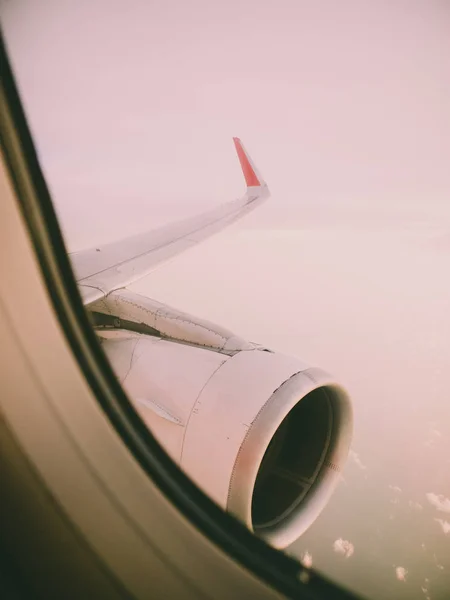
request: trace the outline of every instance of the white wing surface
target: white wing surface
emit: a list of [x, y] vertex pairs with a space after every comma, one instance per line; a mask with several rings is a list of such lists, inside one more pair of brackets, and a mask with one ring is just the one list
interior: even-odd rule
[[258, 172], [238, 137], [233, 139], [247, 186], [245, 194], [240, 198], [194, 217], [187, 219], [115, 242], [78, 252], [69, 254], [84, 303], [88, 305], [104, 297], [115, 290], [125, 287], [145, 276], [158, 265], [200, 242], [221, 230], [258, 206], [270, 195], [267, 185]]

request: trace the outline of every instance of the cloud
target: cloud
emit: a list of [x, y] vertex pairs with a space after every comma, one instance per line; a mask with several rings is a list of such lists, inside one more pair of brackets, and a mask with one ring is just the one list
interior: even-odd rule
[[431, 492], [426, 494], [428, 501], [438, 510], [443, 512], [450, 513], [450, 499], [445, 497], [441, 494], [435, 494]]
[[390, 486], [388, 486], [390, 490], [394, 491], [396, 493], [401, 493], [402, 489], [398, 486], [388, 485]]
[[406, 577], [408, 573], [408, 572], [404, 567], [398, 566], [395, 570], [396, 574], [396, 578], [400, 581], [406, 581]]
[[424, 583], [423, 587], [422, 585], [421, 588], [422, 591], [425, 595], [425, 600], [431, 600], [431, 598], [429, 594], [429, 588], [428, 590], [430, 580], [428, 579], [430, 578], [425, 578]]
[[301, 564], [305, 567], [310, 568], [312, 567], [313, 562], [312, 555], [307, 551], [305, 551], [302, 555], [300, 559]]
[[435, 518], [434, 520], [438, 522], [441, 526], [442, 530], [443, 530], [444, 534], [446, 534], [450, 532], [450, 523], [447, 521], [445, 521], [442, 519]]
[[425, 446], [430, 448], [433, 447], [442, 436], [442, 432], [436, 428], [436, 423], [431, 423], [429, 432], [431, 436], [424, 443]]
[[349, 455], [350, 459], [362, 470], [366, 470], [367, 467], [362, 462], [359, 457], [359, 456], [355, 451], [351, 450], [350, 449]]
[[421, 586], [421, 589], [422, 591], [425, 595], [425, 600], [431, 600], [431, 598], [429, 594], [428, 593], [428, 588], [424, 586]]
[[408, 503], [408, 505], [411, 509], [416, 510], [422, 510], [423, 508], [423, 507], [420, 503], [415, 501], [409, 500]]
[[353, 555], [354, 551], [354, 545], [350, 541], [339, 538], [333, 543], [333, 547], [334, 551], [345, 556], [347, 558]]

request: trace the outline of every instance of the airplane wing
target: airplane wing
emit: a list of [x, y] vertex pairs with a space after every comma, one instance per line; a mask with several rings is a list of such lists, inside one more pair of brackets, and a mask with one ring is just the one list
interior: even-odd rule
[[233, 138], [237, 153], [246, 182], [247, 188], [245, 193], [242, 197], [194, 217], [190, 218], [122, 240], [82, 251], [69, 254], [84, 304], [88, 305], [104, 297], [113, 291], [127, 286], [145, 276], [158, 265], [200, 242], [221, 230], [258, 206], [270, 195], [267, 185], [257, 170], [239, 138]]

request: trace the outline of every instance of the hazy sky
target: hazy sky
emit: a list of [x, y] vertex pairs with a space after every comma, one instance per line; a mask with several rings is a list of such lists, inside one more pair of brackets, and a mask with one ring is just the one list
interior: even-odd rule
[[71, 250], [106, 240], [150, 227], [175, 214], [183, 215], [238, 195], [243, 185], [231, 141], [233, 134], [243, 139], [269, 183], [275, 200], [252, 219], [251, 224], [301, 224], [303, 207], [310, 205], [339, 208], [349, 204], [367, 211], [425, 213], [450, 216], [450, 4], [445, 0], [321, 0], [313, 3], [299, 0], [163, 1], [84, 0], [2, 1], [2, 21], [34, 132]]

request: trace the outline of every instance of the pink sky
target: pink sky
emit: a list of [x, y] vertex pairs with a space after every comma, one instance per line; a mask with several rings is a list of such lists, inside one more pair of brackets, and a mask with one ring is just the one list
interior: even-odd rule
[[268, 181], [276, 202], [254, 216], [263, 227], [286, 214], [301, 217], [302, 205], [355, 206], [371, 209], [420, 211], [449, 217], [450, 175], [450, 64], [449, 5], [443, 0], [349, 0], [345, 2], [284, 0], [213, 2], [202, 0], [155, 2], [106, 0], [71, 2], [59, 0], [2, 2], [2, 21], [32, 125], [70, 247], [88, 246], [99, 231], [109, 239], [149, 227], [170, 213], [183, 215], [238, 195], [243, 186], [230, 137], [241, 136]]

